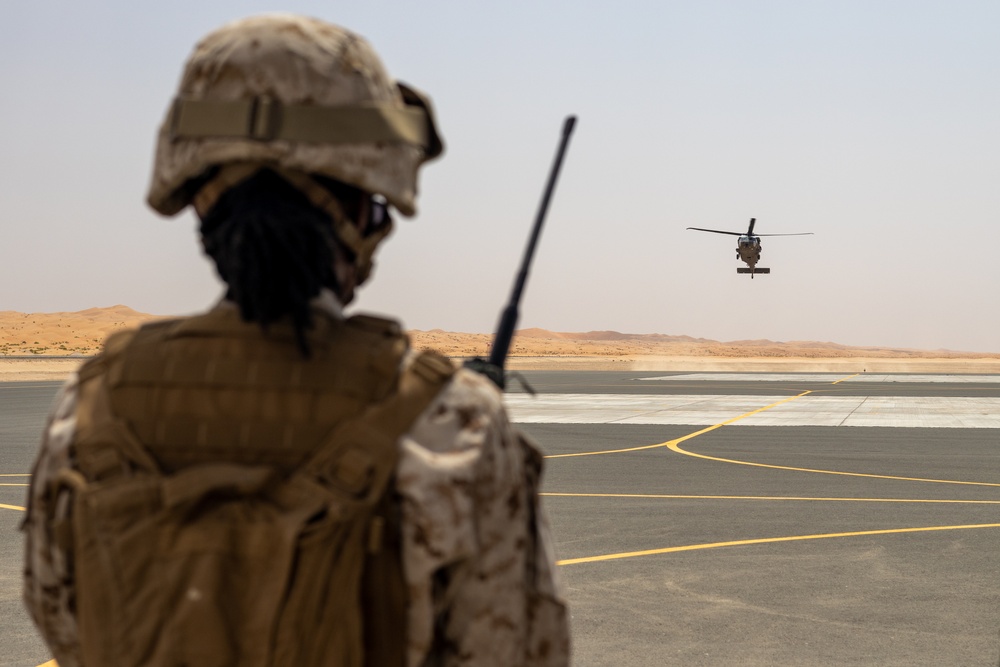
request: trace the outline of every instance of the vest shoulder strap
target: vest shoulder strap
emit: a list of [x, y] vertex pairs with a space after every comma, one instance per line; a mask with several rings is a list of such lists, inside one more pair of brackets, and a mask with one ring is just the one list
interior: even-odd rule
[[355, 494], [376, 498], [382, 494], [399, 457], [397, 441], [430, 404], [456, 370], [450, 360], [435, 352], [423, 351], [415, 356], [401, 374], [396, 390], [386, 399], [369, 406], [358, 417], [341, 424], [300, 470], [301, 474], [329, 483]]

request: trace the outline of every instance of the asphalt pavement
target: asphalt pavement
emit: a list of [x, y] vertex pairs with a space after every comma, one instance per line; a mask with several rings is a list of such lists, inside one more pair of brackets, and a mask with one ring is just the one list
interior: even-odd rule
[[[981, 424], [989, 424], [1000, 392], [997, 377], [843, 378], [802, 374], [783, 377], [613, 372], [535, 372], [523, 373], [544, 401], [567, 395], [632, 397], [639, 403], [607, 422], [588, 400], [574, 398], [559, 414], [576, 414], [569, 423], [546, 423], [543, 408], [519, 426], [535, 439], [547, 457], [543, 490], [573, 624], [574, 666], [931, 665], [997, 665], [1000, 658], [1000, 581], [996, 559], [1000, 540], [1000, 428], [920, 426], [922, 404], [948, 411], [948, 399], [979, 400]], [[51, 383], [0, 383], [0, 489], [0, 527], [9, 537], [0, 544], [0, 665], [38, 665], [50, 659], [20, 605], [21, 538], [16, 531], [38, 435], [58, 384]], [[885, 426], [815, 426], [822, 396], [890, 401], [872, 413]], [[657, 396], [666, 405], [711, 401], [717, 423], [642, 423], [644, 415], [674, 411], [657, 405]], [[766, 426], [763, 417], [794, 407], [795, 422]], [[532, 402], [514, 386], [509, 400], [514, 418]]]

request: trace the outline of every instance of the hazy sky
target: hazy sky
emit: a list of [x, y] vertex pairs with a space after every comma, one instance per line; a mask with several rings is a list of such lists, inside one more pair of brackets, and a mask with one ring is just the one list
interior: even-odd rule
[[[1000, 256], [1000, 2], [851, 0], [544, 2], [379, 1], [258, 3], [232, 0], [163, 2], [37, 0], [6, 3], [0, 30], [0, 230], [0, 309], [47, 313], [121, 304], [155, 314], [193, 313], [216, 299], [221, 287], [198, 248], [193, 214], [162, 220], [144, 205], [155, 132], [179, 79], [183, 62], [199, 37], [230, 19], [277, 9], [310, 14], [347, 26], [370, 39], [393, 75], [432, 94], [448, 150], [422, 173], [419, 217], [403, 221], [379, 254], [375, 278], [362, 290], [356, 308], [397, 315], [411, 328], [482, 332], [492, 330], [511, 287], [566, 114], [579, 119], [526, 291], [520, 326], [558, 330], [682, 334], [724, 340], [761, 338], [1000, 352]], [[770, 276], [736, 275], [735, 238], [684, 230], [688, 225], [742, 231], [753, 215], [760, 233], [812, 231], [815, 236], [765, 239], [761, 265], [771, 267]]]

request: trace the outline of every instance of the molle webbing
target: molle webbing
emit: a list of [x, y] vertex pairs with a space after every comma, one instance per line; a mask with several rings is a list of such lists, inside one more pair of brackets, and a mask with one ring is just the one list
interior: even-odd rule
[[[394, 324], [356, 317], [344, 322], [326, 321], [316, 329], [317, 357], [305, 363], [327, 365], [338, 391], [327, 392], [302, 369], [274, 373], [273, 381], [254, 380], [254, 389], [238, 390], [236, 383], [249, 377], [249, 370], [223, 383], [218, 370], [195, 372], [184, 355], [203, 362], [235, 345], [254, 362], [273, 361], [286, 350], [289, 369], [298, 368], [291, 331], [275, 327], [270, 337], [240, 326], [235, 314], [219, 310], [202, 317], [154, 325], [110, 339], [105, 354], [82, 369], [76, 442], [84, 481], [79, 481], [73, 513], [73, 547], [83, 663], [90, 665], [144, 664], [153, 667], [204, 664], [256, 667], [344, 665], [348, 667], [403, 666], [406, 593], [387, 488], [399, 457], [398, 441], [454, 373], [449, 360], [424, 352], [400, 369], [405, 340]], [[296, 396], [289, 407], [318, 394], [350, 397], [352, 412], [332, 420], [303, 408], [294, 420], [297, 428], [308, 426], [311, 419], [331, 422], [325, 434], [310, 443], [292, 439], [291, 467], [259, 465], [253, 448], [228, 440], [227, 458], [211, 460], [199, 447], [180, 447], [183, 457], [171, 453], [167, 442], [151, 446], [132, 435], [169, 414], [195, 413], [208, 430], [236, 422], [236, 408], [285, 390]], [[135, 465], [118, 465], [118, 473], [93, 476], [103, 455], [115, 451]], [[131, 408], [126, 393], [145, 394], [142, 402], [153, 413], [118, 413], [116, 402]], [[148, 451], [179, 469], [161, 470], [142, 453]], [[359, 383], [352, 386], [333, 379], [345, 371]], [[175, 393], [160, 393], [153, 383], [158, 377]], [[363, 368], [378, 379], [365, 385]], [[256, 421], [273, 425], [278, 421], [251, 415]]]
[[196, 464], [222, 460], [249, 465], [268, 464], [287, 471], [297, 466], [338, 423], [385, 397], [395, 385], [402, 357], [406, 350], [406, 339], [394, 322], [363, 317], [340, 321], [316, 314], [316, 325], [308, 333], [314, 356], [304, 360], [295, 348], [292, 327], [276, 324], [263, 336], [258, 324], [243, 323], [235, 309], [219, 309], [190, 319], [147, 325], [106, 362], [109, 408], [166, 472]]

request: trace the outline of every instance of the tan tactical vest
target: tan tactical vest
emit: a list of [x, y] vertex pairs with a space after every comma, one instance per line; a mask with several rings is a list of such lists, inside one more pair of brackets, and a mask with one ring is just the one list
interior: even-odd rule
[[259, 326], [243, 323], [235, 310], [217, 309], [203, 316], [154, 324], [111, 337], [103, 354], [81, 369], [75, 449], [79, 470], [60, 481], [76, 489], [72, 520], [78, 620], [84, 664], [163, 667], [244, 667], [402, 664], [405, 650], [405, 599], [390, 479], [398, 458], [397, 442], [454, 372], [449, 361], [435, 354], [421, 354], [401, 372], [407, 341], [396, 323], [365, 317], [336, 320], [319, 313], [309, 338], [313, 358], [301, 359], [290, 327], [275, 325], [262, 337]]

